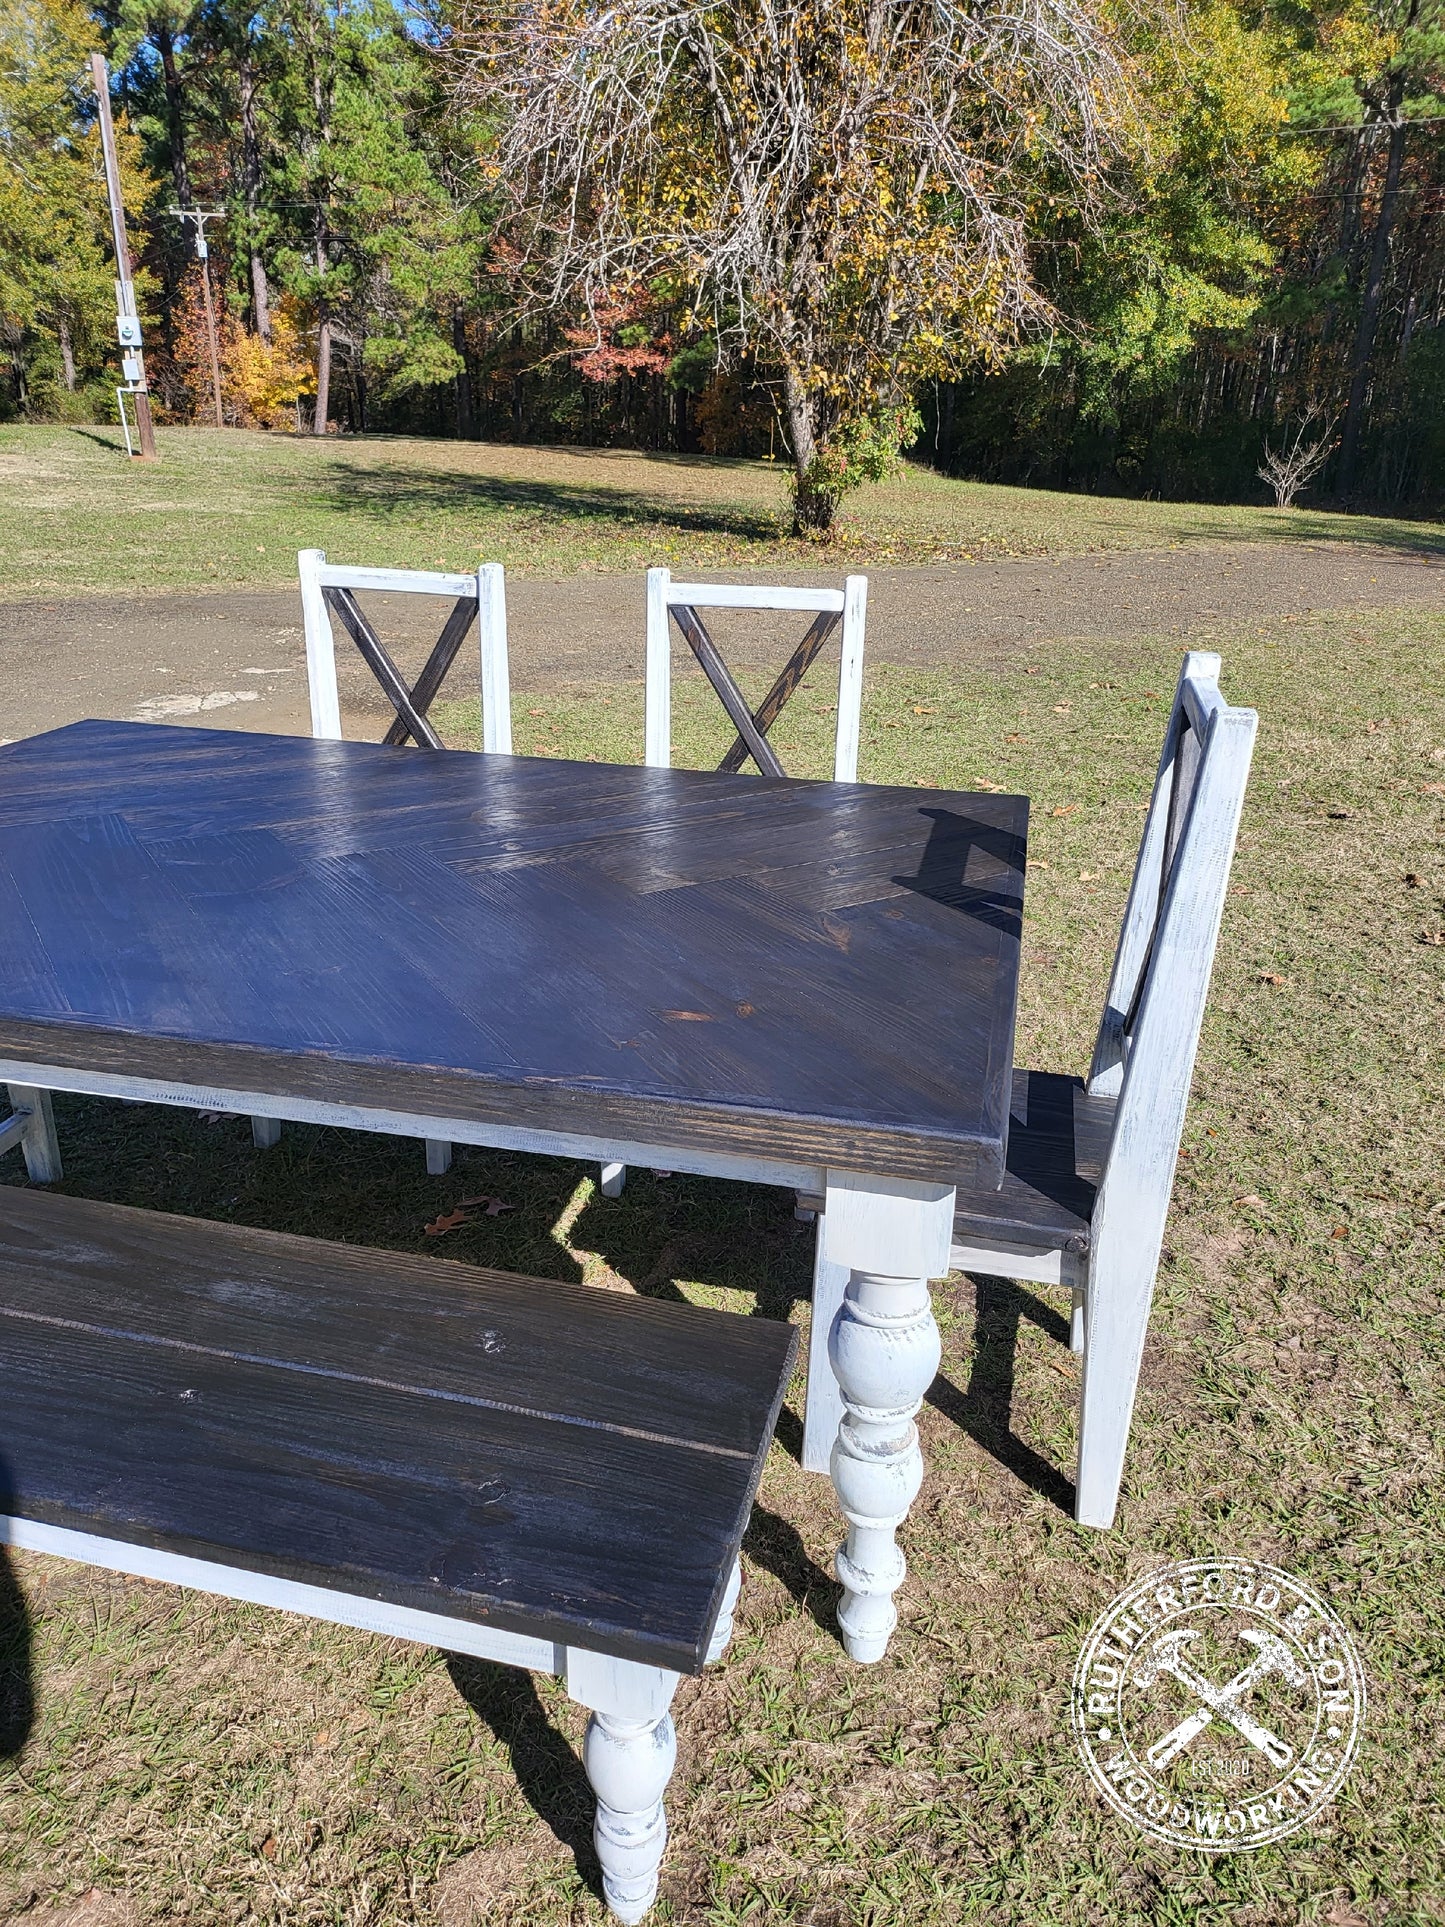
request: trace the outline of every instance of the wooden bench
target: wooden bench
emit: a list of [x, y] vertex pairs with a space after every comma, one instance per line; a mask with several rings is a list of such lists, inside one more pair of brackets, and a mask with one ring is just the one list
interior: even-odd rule
[[676, 1755], [668, 1709], [679, 1674], [696, 1672], [725, 1647], [737, 1592], [739, 1547], [793, 1360], [796, 1334], [783, 1325], [461, 1266], [0, 1187], [0, 1327], [5, 1349], [0, 1415], [0, 1541], [562, 1676], [572, 1697], [591, 1710], [583, 1758], [597, 1801], [595, 1840], [609, 1906], [623, 1921], [638, 1921], [653, 1900], [666, 1831], [661, 1798]]

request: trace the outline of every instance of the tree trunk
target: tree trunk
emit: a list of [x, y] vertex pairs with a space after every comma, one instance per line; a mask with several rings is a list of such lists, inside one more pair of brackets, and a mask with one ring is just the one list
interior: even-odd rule
[[475, 431], [470, 359], [468, 352], [463, 310], [459, 306], [453, 310], [452, 327], [454, 348], [462, 362], [455, 381], [457, 435], [462, 439], [473, 439]]
[[1352, 359], [1353, 370], [1342, 440], [1337, 488], [1339, 500], [1346, 503], [1353, 490], [1364, 411], [1392, 233], [1397, 209], [1405, 142], [1405, 124], [1401, 119], [1397, 117], [1391, 127], [1385, 179], [1371, 250]]
[[68, 319], [62, 315], [57, 321], [57, 329], [62, 361], [63, 375], [67, 391], [74, 392], [76, 385], [76, 368], [71, 334]]
[[189, 209], [192, 201], [183, 117], [183, 89], [176, 65], [173, 35], [168, 25], [156, 25], [155, 39], [162, 66], [166, 107], [167, 137], [178, 206]]
[[248, 37], [244, 42], [238, 63], [239, 100], [242, 134], [242, 184], [246, 219], [254, 328], [261, 338], [269, 343], [272, 335], [267, 275], [259, 249], [258, 218], [261, 173], [260, 150], [257, 126], [255, 70]]
[[323, 306], [318, 329], [317, 369], [317, 386], [313, 427], [313, 435], [326, 436], [329, 409], [332, 349], [331, 322]]
[[793, 367], [784, 365], [784, 401], [791, 443], [794, 469], [794, 506], [793, 533], [798, 536], [814, 536], [825, 533], [831, 528], [836, 508], [836, 496], [816, 483], [815, 464], [819, 453], [813, 401]]

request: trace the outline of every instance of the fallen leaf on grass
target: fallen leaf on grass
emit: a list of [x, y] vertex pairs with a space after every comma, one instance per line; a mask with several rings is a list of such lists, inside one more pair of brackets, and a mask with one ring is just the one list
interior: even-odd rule
[[1066, 714], [1070, 712], [1072, 706], [1070, 702], [1066, 701], [1053, 706], [1054, 713]]
[[1344, 1900], [1336, 1900], [1324, 1918], [1329, 1927], [1371, 1927], [1369, 1920]]
[[1012, 743], [1023, 742], [1025, 739], [1019, 731], [1006, 734], [1005, 741]]
[[1445, 783], [1431, 783], [1422, 786], [1421, 794], [1445, 796]]
[[274, 1859], [278, 1851], [278, 1843], [274, 1836], [270, 1836], [262, 1842], [259, 1850], [263, 1857]]
[[1287, 979], [1281, 974], [1277, 972], [1261, 972], [1256, 974], [1258, 982], [1281, 988], [1286, 985]]
[[491, 1218], [516, 1207], [500, 1198], [491, 1196], [480, 1196], [461, 1201], [449, 1211], [440, 1215], [424, 1227], [424, 1234], [430, 1237], [437, 1237], [473, 1221], [479, 1212]]
[[1419, 933], [1418, 941], [1433, 947], [1440, 947], [1445, 946], [1445, 930], [1423, 930]]
[[936, 706], [914, 704], [911, 711], [916, 715], [929, 715], [937, 713]]
[[1421, 887], [1421, 876], [1417, 873], [1412, 872], [1404, 874], [1403, 881], [1407, 888], [1417, 888]]
[[1026, 867], [1029, 869], [1048, 869], [1050, 866], [1049, 860], [1043, 859], [1026, 859]]
[[1054, 806], [1050, 811], [1050, 816], [1057, 818], [1065, 817], [1073, 813], [1080, 807], [1075, 803], [1070, 805]]
[[1348, 1227], [1343, 1225], [1337, 1225], [1332, 1229], [1331, 1236], [1334, 1239], [1340, 1240], [1348, 1237]]
[[978, 790], [990, 793], [1002, 793], [1004, 786], [989, 779], [977, 779], [976, 784]]
[[1257, 1209], [1265, 1209], [1265, 1201], [1260, 1195], [1251, 1192], [1237, 1197], [1232, 1201], [1236, 1206]]
[[1041, 667], [1037, 666], [1025, 667], [1025, 674], [1032, 676], [1041, 673]]
[[1082, 882], [1089, 882], [1097, 879], [1099, 873], [1087, 870], [1084, 870], [1079, 873], [1079, 880]]

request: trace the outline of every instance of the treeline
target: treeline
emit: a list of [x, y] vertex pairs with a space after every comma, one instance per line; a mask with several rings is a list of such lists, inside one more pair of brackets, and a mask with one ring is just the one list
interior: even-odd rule
[[[0, 0], [0, 416], [38, 420], [114, 419], [117, 372], [109, 234], [87, 58], [98, 47], [110, 62], [151, 384], [161, 421], [210, 423], [215, 408], [196, 216], [205, 213], [224, 422], [300, 433], [367, 430], [787, 456], [791, 431], [779, 356], [763, 337], [731, 339], [675, 275], [641, 276], [588, 308], [516, 299], [525, 276], [495, 157], [506, 148], [497, 85], [469, 87], [460, 52], [485, 47], [493, 9], [443, 0], [197, 0]], [[1060, 486], [1216, 498], [1258, 497], [1260, 461], [1291, 443], [1315, 449], [1315, 489], [1338, 499], [1431, 504], [1445, 475], [1445, 36], [1440, 0], [1188, 0], [1184, 12], [1123, 9], [1114, 30], [1138, 126], [1100, 151], [1109, 188], [1030, 163], [1017, 197], [1039, 300], [1014, 340], [981, 332], [973, 362], [939, 354], [932, 379], [910, 376], [916, 411], [889, 404], [918, 455], [960, 474]], [[969, 218], [941, 189], [931, 219]]]

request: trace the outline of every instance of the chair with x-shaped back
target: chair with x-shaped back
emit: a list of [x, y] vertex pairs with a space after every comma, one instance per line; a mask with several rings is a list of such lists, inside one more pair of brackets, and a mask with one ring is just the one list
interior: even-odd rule
[[[833, 781], [857, 781], [868, 577], [850, 575], [841, 589], [674, 583], [666, 567], [649, 569], [647, 579], [645, 762], [654, 767], [671, 767], [671, 623], [675, 623], [713, 687], [738, 734], [718, 765], [719, 772], [738, 773], [750, 757], [761, 775], [779, 777], [787, 775], [767, 735], [835, 630], [842, 629]], [[815, 617], [755, 712], [739, 688], [698, 611], [705, 608], [812, 613]], [[601, 1187], [605, 1196], [618, 1197], [625, 1183], [625, 1166], [615, 1163], [603, 1165]]]
[[[864, 637], [868, 582], [866, 576], [849, 576], [841, 589], [674, 583], [667, 568], [653, 568], [647, 576], [646, 695], [645, 760], [651, 766], [670, 767], [672, 645], [670, 623], [675, 623], [712, 685], [738, 734], [717, 769], [736, 773], [750, 757], [761, 774], [778, 778], [786, 773], [767, 735], [835, 630], [842, 628], [833, 780], [856, 781], [861, 708]], [[704, 609], [812, 612], [814, 619], [755, 712], [747, 703], [698, 611]]]
[[[1088, 1079], [1014, 1068], [1005, 1178], [998, 1190], [956, 1193], [952, 1265], [972, 1274], [1072, 1287], [1071, 1349], [1083, 1354], [1075, 1515], [1080, 1524], [1107, 1529], [1114, 1521], [1167, 1212], [1258, 722], [1255, 711], [1228, 705], [1219, 691], [1220, 657], [1204, 651], [1185, 655], [1156, 777]], [[828, 1356], [828, 1338], [842, 1303], [849, 1274], [827, 1263], [820, 1253], [815, 1269], [803, 1464], [824, 1472], [843, 1411]]]
[[[313, 737], [341, 739], [342, 731], [332, 616], [336, 617], [350, 636], [396, 713], [382, 741], [399, 746], [409, 742], [433, 751], [445, 748], [426, 715], [474, 622], [480, 627], [482, 750], [510, 755], [512, 747], [504, 572], [500, 564], [484, 564], [473, 575], [328, 565], [323, 550], [302, 550], [298, 559]], [[415, 683], [409, 686], [358, 601], [356, 592], [405, 593], [452, 599], [453, 606]], [[441, 1140], [426, 1140], [427, 1168], [432, 1174], [444, 1174], [451, 1162], [451, 1145]], [[252, 1118], [253, 1139], [259, 1148], [276, 1143], [282, 1130], [279, 1119]]]

